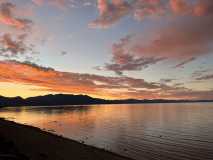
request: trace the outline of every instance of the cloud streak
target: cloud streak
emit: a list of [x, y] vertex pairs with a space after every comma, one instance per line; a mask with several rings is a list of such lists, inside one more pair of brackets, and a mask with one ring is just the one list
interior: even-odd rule
[[71, 6], [73, 5], [75, 1], [73, 0], [32, 0], [32, 2], [38, 6], [42, 6], [46, 4], [52, 6], [54, 6], [60, 9], [66, 9], [66, 8]]
[[192, 57], [192, 58], [187, 59], [183, 61], [175, 66], [173, 67], [176, 68], [183, 68], [185, 65], [186, 64], [191, 62], [195, 60], [197, 58]]
[[142, 79], [139, 79], [127, 77], [113, 77], [101, 76], [90, 74], [82, 74], [69, 72], [65, 72], [57, 71], [51, 68], [40, 66], [36, 64], [28, 62], [6, 61], [0, 61], [0, 82], [7, 82], [14, 83], [31, 85], [41, 87], [46, 91], [62, 92], [67, 93], [83, 94], [87, 94], [98, 97], [123, 98], [141, 98], [139, 99], [148, 98], [150, 99], [155, 98], [161, 98], [184, 99], [189, 99], [187, 98], [195, 99], [206, 98], [204, 99], [213, 98], [213, 91], [195, 91], [185, 88], [176, 87], [158, 83], [148, 82]]
[[212, 80], [213, 78], [213, 74], [210, 74], [206, 75], [196, 78], [196, 80], [200, 80], [198, 81], [203, 80]]

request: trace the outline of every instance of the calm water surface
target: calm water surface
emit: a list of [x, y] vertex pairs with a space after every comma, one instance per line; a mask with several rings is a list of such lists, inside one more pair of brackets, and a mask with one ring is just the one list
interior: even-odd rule
[[197, 103], [195, 104], [148, 104], [126, 105], [103, 105], [81, 106], [76, 107], [72, 106], [64, 107], [32, 107], [8, 108], [0, 109], [0, 116], [23, 124], [27, 124], [38, 127], [63, 136], [83, 142], [87, 144], [102, 148], [139, 160], [166, 160], [164, 159], [173, 160], [213, 160], [213, 103]]

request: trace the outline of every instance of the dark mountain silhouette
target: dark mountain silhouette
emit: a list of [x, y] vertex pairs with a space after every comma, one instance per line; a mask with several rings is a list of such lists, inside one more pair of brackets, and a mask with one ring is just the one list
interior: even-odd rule
[[21, 105], [25, 104], [25, 100], [23, 98], [19, 97], [14, 97], [12, 98], [0, 96], [0, 107], [5, 106], [23, 106]]
[[85, 95], [73, 95], [63, 94], [59, 94], [53, 95], [51, 94], [49, 95], [32, 97], [24, 99], [25, 98], [18, 97], [14, 97], [12, 98], [0, 96], [0, 107], [11, 106], [46, 106], [65, 105], [77, 105], [96, 104], [128, 104], [147, 103], [180, 103], [199, 102], [213, 102], [213, 100], [167, 100], [163, 99], [147, 100], [128, 99], [120, 100], [108, 100], [97, 98], [93, 98], [89, 96]]

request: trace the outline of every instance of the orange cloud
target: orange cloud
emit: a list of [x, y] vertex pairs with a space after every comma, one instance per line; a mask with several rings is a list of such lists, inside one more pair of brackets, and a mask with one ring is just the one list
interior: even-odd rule
[[190, 9], [190, 7], [188, 3], [184, 0], [170, 0], [170, 5], [173, 12], [178, 14], [182, 14], [187, 13]]
[[211, 0], [198, 0], [195, 4], [191, 4], [189, 1], [183, 0], [170, 0], [170, 6], [172, 11], [177, 14], [186, 14], [194, 16], [202, 16], [210, 14], [212, 14], [213, 10], [213, 4]]
[[193, 11], [194, 15], [198, 16], [211, 15], [213, 12], [213, 2], [210, 0], [201, 0], [194, 6]]
[[89, 74], [83, 74], [68, 72], [63, 72], [57, 71], [51, 68], [44, 67], [34, 64], [27, 62], [22, 63], [15, 61], [0, 61], [0, 82], [4, 82], [22, 84], [35, 86], [43, 88], [43, 91], [55, 92], [59, 92], [79, 94], [85, 94], [92, 95], [97, 97], [124, 98], [147, 98], [151, 99], [156, 98], [172, 98], [179, 99], [190, 98], [197, 99], [207, 97], [204, 99], [213, 98], [213, 91], [195, 91], [187, 89], [188, 88], [169, 86], [164, 84], [148, 82], [142, 79], [138, 79], [129, 77], [111, 77], [101, 76]]

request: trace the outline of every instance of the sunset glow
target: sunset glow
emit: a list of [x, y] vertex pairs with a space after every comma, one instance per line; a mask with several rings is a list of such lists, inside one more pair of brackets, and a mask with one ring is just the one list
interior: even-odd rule
[[61, 93], [70, 94], [84, 94], [99, 98], [112, 99], [126, 99], [130, 98], [147, 99], [213, 99], [213, 1], [211, 0], [0, 0], [0, 95], [11, 97], [17, 96], [28, 97], [40, 95]]

